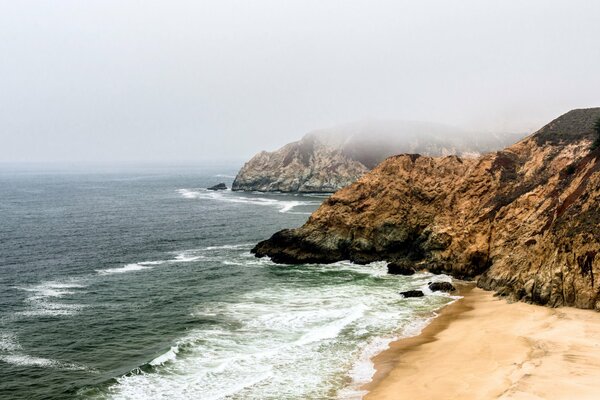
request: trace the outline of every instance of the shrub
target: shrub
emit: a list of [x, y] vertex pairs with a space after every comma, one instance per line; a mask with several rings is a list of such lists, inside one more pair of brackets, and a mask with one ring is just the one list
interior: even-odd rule
[[576, 168], [577, 169], [575, 164], [569, 164], [565, 169], [566, 176], [567, 175], [571, 175], [576, 172]]

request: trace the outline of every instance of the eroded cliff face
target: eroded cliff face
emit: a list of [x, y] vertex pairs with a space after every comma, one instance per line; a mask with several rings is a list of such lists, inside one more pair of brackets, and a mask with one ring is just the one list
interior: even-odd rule
[[321, 192], [330, 193], [350, 184], [369, 171], [363, 164], [348, 157], [340, 150], [325, 145], [311, 136], [300, 141], [288, 144], [276, 152], [271, 153], [263, 151], [251, 159], [239, 172], [232, 186], [232, 190], [259, 191], [270, 192], [274, 191], [289, 192]]
[[454, 156], [439, 158], [405, 155], [391, 157], [353, 184], [335, 193], [300, 228], [281, 231], [257, 245], [253, 251], [259, 256], [269, 256], [276, 262], [290, 263], [329, 262], [347, 259], [362, 263], [378, 260], [412, 259], [420, 268], [440, 273], [449, 273], [457, 277], [477, 277], [479, 286], [521, 300], [554, 306], [564, 305], [600, 309], [598, 282], [600, 271], [600, 150], [589, 151], [594, 137], [593, 124], [600, 115], [600, 108], [572, 111], [556, 119], [533, 135], [504, 150], [474, 159], [465, 159]]
[[514, 141], [515, 134], [479, 135], [463, 132], [442, 125], [401, 121], [376, 123], [372, 121], [359, 124], [350, 124], [340, 127], [317, 131], [308, 134], [299, 141], [291, 143], [274, 152], [261, 152], [248, 161], [238, 173], [232, 186], [232, 190], [257, 191], [269, 192], [273, 191], [290, 192], [317, 192], [332, 193], [347, 185], [351, 184], [390, 155], [407, 152], [417, 152], [434, 156], [455, 154], [467, 157], [477, 156], [482, 152], [499, 149]]

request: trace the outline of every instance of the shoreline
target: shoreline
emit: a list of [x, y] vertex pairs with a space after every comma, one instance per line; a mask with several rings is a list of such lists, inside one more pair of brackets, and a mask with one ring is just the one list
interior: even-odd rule
[[389, 348], [372, 358], [376, 371], [371, 381], [361, 388], [367, 391], [364, 400], [437, 399], [597, 399], [600, 388], [600, 312], [570, 308], [554, 309], [520, 302], [510, 303], [470, 284], [457, 285], [462, 298], [442, 308], [437, 316], [416, 336], [393, 341]]

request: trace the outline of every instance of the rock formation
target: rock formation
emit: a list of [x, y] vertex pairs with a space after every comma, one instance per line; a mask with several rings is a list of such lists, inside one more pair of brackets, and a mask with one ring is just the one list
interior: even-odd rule
[[408, 152], [414, 152], [434, 156], [456, 154], [468, 157], [477, 155], [482, 152], [500, 149], [516, 140], [516, 135], [479, 135], [469, 134], [447, 126], [415, 122], [378, 122], [370, 121], [309, 133], [299, 141], [291, 143], [274, 152], [261, 152], [248, 161], [239, 172], [233, 183], [232, 190], [298, 192], [333, 192], [355, 181], [390, 155]]
[[361, 263], [382, 260], [411, 259], [417, 268], [464, 278], [476, 278], [479, 286], [519, 300], [554, 306], [566, 305], [600, 310], [599, 281], [600, 261], [600, 148], [590, 149], [595, 138], [594, 123], [600, 116], [600, 108], [573, 110], [554, 120], [534, 134], [503, 150], [472, 159], [451, 156], [434, 158], [417, 155], [400, 155], [391, 157], [353, 184], [338, 191], [323, 203], [301, 228], [279, 231], [269, 239], [258, 244], [252, 251], [259, 257], [268, 256], [279, 263], [328, 263], [346, 259]]
[[414, 268], [414, 264], [409, 260], [405, 260], [389, 262], [387, 268], [388, 274], [399, 275], [403, 275], [407, 276], [412, 275], [416, 272]]
[[400, 293], [403, 297], [408, 298], [423, 297], [425, 294], [420, 290], [410, 290], [401, 292]]
[[352, 183], [369, 170], [363, 164], [348, 157], [339, 149], [335, 149], [323, 143], [314, 136], [306, 136], [301, 141], [288, 144], [279, 150], [272, 153], [263, 151], [254, 157], [240, 170], [233, 183], [232, 190], [298, 192], [333, 192]]
[[428, 288], [432, 291], [452, 292], [456, 290], [452, 283], [448, 282], [432, 282], [428, 284]]
[[226, 184], [224, 183], [220, 183], [218, 184], [207, 188], [207, 190], [215, 191], [222, 190], [226, 190], [227, 188]]

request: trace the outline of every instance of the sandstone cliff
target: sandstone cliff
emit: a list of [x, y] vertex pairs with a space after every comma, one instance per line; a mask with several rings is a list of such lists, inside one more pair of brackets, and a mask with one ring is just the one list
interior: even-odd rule
[[477, 278], [479, 286], [521, 300], [553, 306], [567, 305], [600, 310], [599, 276], [600, 272], [600, 177], [600, 149], [589, 150], [594, 138], [594, 123], [600, 116], [600, 108], [572, 110], [523, 140], [501, 151], [470, 160], [453, 156], [434, 158], [415, 155], [402, 155], [391, 157], [353, 184], [335, 193], [300, 228], [280, 231], [253, 249], [257, 256], [269, 256], [276, 262], [292, 263], [329, 262], [347, 259], [362, 263], [378, 260], [411, 259], [419, 268], [460, 277]]
[[333, 192], [355, 181], [390, 155], [408, 152], [434, 156], [455, 154], [468, 157], [476, 156], [483, 152], [500, 149], [516, 140], [515, 135], [478, 135], [466, 133], [443, 125], [401, 121], [390, 122], [380, 121], [368, 121], [309, 133], [299, 141], [291, 143], [274, 152], [261, 152], [244, 165], [235, 179], [231, 190], [298, 192]]

